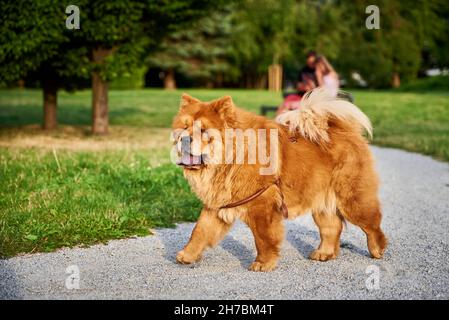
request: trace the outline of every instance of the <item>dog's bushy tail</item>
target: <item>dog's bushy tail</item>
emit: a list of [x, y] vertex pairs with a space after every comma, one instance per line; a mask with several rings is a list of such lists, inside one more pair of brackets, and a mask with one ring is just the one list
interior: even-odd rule
[[291, 132], [297, 131], [304, 137], [318, 144], [329, 142], [329, 136], [328, 132], [331, 121], [343, 123], [345, 128], [362, 133], [363, 129], [367, 131], [368, 135], [372, 138], [372, 128], [370, 120], [360, 109], [350, 102], [333, 96], [325, 88], [317, 88], [308, 92], [303, 96], [298, 109], [281, 114], [275, 120], [282, 125], [288, 126]]

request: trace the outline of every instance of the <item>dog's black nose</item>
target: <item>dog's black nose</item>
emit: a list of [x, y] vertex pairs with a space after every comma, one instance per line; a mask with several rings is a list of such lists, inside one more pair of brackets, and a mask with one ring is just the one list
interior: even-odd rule
[[190, 154], [191, 142], [191, 137], [189, 136], [185, 136], [181, 138], [181, 152], [184, 154]]

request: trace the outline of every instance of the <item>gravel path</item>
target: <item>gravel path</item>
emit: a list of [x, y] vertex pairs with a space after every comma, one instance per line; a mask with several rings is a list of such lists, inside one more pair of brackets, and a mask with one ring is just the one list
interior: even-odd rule
[[[349, 299], [357, 298], [364, 299], [449, 299], [449, 165], [424, 156], [397, 150], [373, 147], [382, 181], [381, 196], [384, 214], [383, 227], [390, 240], [390, 245], [383, 260], [369, 259], [364, 234], [357, 228], [349, 224], [342, 234], [342, 250], [337, 260], [321, 263], [308, 260], [307, 255], [319, 244], [319, 235], [310, 215], [286, 223], [287, 231], [279, 267], [272, 273], [254, 273], [246, 270], [255, 257], [252, 235], [247, 227], [238, 222], [221, 244], [214, 249], [207, 251], [202, 261], [192, 266], [183, 266], [175, 263], [175, 254], [188, 240], [193, 224], [181, 224], [175, 229], [158, 229], [155, 236], [114, 241], [106, 245], [98, 245], [88, 248], [63, 249], [53, 253], [27, 255], [0, 261], [0, 298], [7, 299], [96, 299], [100, 298], [125, 299], [129, 298], [146, 299]], [[67, 277], [66, 268], [75, 264], [80, 270], [80, 289], [66, 289], [65, 282]], [[366, 281], [376, 276], [378, 269], [379, 289], [372, 285], [367, 288]]]

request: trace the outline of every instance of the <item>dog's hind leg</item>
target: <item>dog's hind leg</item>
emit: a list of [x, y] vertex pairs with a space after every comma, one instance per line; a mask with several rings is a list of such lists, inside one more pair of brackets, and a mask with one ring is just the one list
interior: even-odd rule
[[340, 248], [340, 237], [342, 230], [342, 218], [338, 214], [322, 212], [313, 212], [312, 216], [319, 229], [320, 236], [321, 240], [319, 247], [310, 254], [310, 259], [314, 260], [323, 261], [334, 259], [338, 256]]
[[229, 230], [232, 224], [224, 222], [223, 220], [219, 218], [217, 212], [213, 210], [203, 209], [195, 227], [194, 228], [190, 239], [186, 246], [178, 253], [176, 258], [179, 263], [186, 264], [192, 263], [200, 259], [205, 249], [215, 246], [226, 234]]
[[281, 212], [277, 208], [273, 210], [267, 210], [266, 202], [263, 202], [262, 205], [258, 205], [251, 208], [249, 212], [245, 217], [244, 221], [248, 224], [254, 236], [257, 253], [256, 259], [249, 268], [252, 271], [271, 271], [276, 268], [284, 235], [283, 217]]
[[351, 199], [347, 199], [339, 204], [339, 208], [343, 216], [350, 222], [360, 227], [365, 233], [367, 237], [367, 243], [370, 254], [374, 258], [381, 258], [383, 255], [387, 244], [387, 240], [380, 226], [382, 217], [379, 202], [376, 197], [372, 196], [363, 198], [360, 194], [358, 196]]
[[351, 223], [360, 227], [365, 233], [367, 237], [367, 243], [370, 254], [374, 258], [382, 258], [387, 244], [387, 240], [381, 228], [381, 221], [382, 217], [379, 198], [378, 197], [378, 179], [368, 147], [364, 146], [359, 153], [348, 153], [348, 156], [342, 164], [333, 172], [333, 185], [337, 198], [337, 206], [343, 217]]

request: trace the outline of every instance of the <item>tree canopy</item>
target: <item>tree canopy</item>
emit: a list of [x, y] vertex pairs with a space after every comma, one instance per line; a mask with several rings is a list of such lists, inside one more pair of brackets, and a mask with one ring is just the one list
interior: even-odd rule
[[[319, 0], [237, 0], [233, 1], [179, 0], [163, 0], [125, 1], [121, 0], [77, 1], [81, 16], [81, 29], [68, 31], [65, 27], [65, 4], [54, 0], [12, 2], [0, 0], [2, 6], [0, 32], [0, 77], [3, 84], [27, 77], [54, 79], [59, 88], [72, 89], [85, 84], [95, 72], [101, 81], [106, 82], [144, 67], [155, 66], [165, 71], [172, 70], [192, 79], [199, 85], [265, 87], [268, 65], [282, 63], [287, 77], [292, 77], [302, 64], [307, 51], [313, 49], [327, 56], [344, 78], [350, 82], [353, 73], [359, 73], [371, 87], [390, 87], [395, 79], [407, 82], [431, 67], [447, 68], [449, 64], [449, 3], [445, 0], [417, 0], [411, 5], [408, 1], [390, 0]], [[374, 4], [380, 8], [380, 29], [368, 30], [364, 24], [367, 17], [366, 7]]]

